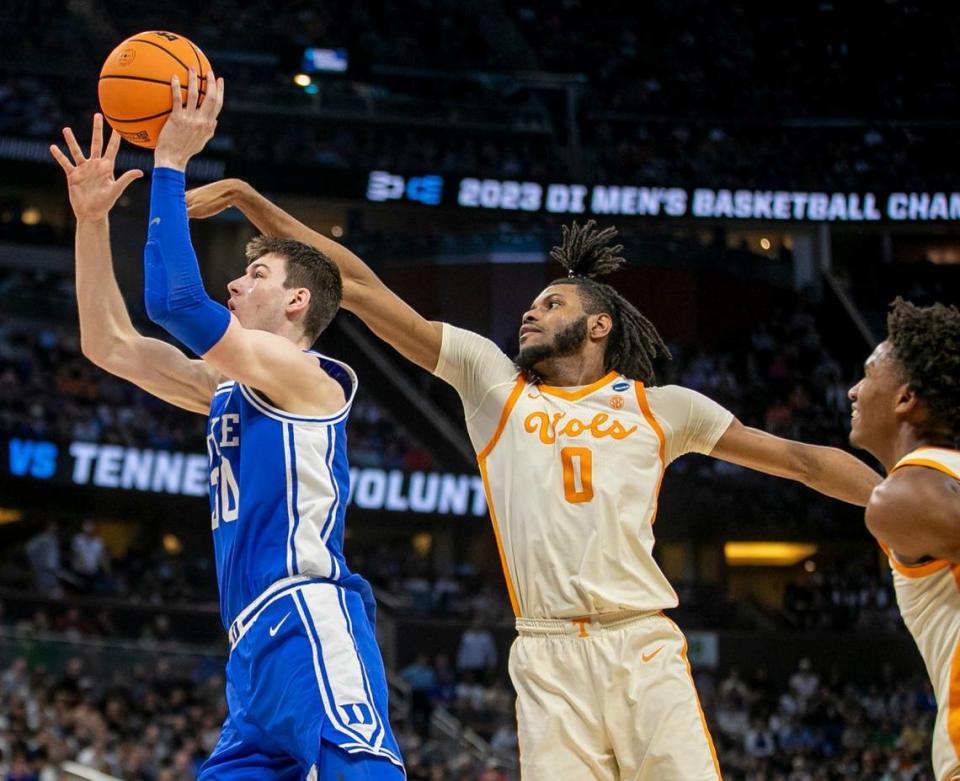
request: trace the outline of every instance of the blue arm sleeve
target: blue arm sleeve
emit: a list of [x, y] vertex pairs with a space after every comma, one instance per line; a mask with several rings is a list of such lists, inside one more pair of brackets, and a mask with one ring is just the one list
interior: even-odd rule
[[148, 238], [144, 253], [145, 275], [145, 303], [148, 317], [198, 355], [204, 355], [222, 338], [230, 322], [230, 312], [209, 297], [204, 288], [196, 256], [190, 238], [185, 197], [185, 177], [183, 172], [165, 168], [153, 170]]

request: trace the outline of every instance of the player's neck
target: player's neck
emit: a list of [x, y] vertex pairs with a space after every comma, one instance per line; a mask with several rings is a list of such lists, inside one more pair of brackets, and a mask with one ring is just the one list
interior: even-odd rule
[[577, 355], [550, 359], [540, 366], [535, 368], [542, 384], [555, 387], [573, 387], [590, 385], [602, 378], [606, 373], [601, 362], [586, 359], [582, 356]]
[[892, 442], [888, 453], [878, 454], [878, 457], [888, 473], [904, 456], [922, 447], [954, 448], [955, 444], [953, 437], [941, 432], [933, 431], [922, 431], [911, 425], [903, 424]]
[[308, 340], [306, 336], [297, 325], [288, 321], [284, 321], [273, 333], [279, 336], [286, 338], [298, 347], [305, 350], [309, 349], [313, 345]]

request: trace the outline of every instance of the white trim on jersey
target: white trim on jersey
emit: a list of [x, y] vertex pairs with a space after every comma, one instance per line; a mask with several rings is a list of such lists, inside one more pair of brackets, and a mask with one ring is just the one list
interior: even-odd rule
[[283, 423], [295, 423], [301, 425], [329, 425], [337, 423], [344, 419], [348, 413], [350, 406], [350, 401], [332, 416], [327, 417], [305, 416], [293, 415], [270, 405], [247, 386], [241, 384], [237, 385], [245, 398], [253, 407], [266, 416]]
[[293, 476], [289, 453], [289, 442], [288, 425], [282, 425], [285, 476], [286, 484], [286, 502], [288, 521], [288, 532], [286, 558], [288, 576], [294, 576], [294, 560], [295, 546], [294, 539], [295, 517], [293, 509]]
[[[341, 491], [334, 470], [337, 431], [333, 426], [318, 428], [299, 428], [287, 422], [283, 427], [285, 462], [288, 482], [287, 489], [288, 533], [287, 560], [289, 575], [301, 573], [336, 579], [340, 573], [340, 566], [327, 544], [339, 512]], [[310, 571], [304, 573], [301, 562], [310, 562]], [[322, 461], [317, 457], [323, 455]]]
[[318, 424], [328, 425], [337, 423], [344, 419], [350, 411], [358, 386], [358, 377], [351, 367], [339, 361], [311, 351], [309, 354], [335, 364], [344, 370], [351, 383], [351, 388], [343, 406], [330, 416], [306, 416], [293, 414], [271, 405], [248, 386], [241, 384], [237, 384], [245, 398], [259, 411], [267, 416], [280, 421], [297, 423], [305, 425]]
[[327, 515], [320, 529], [320, 537], [324, 544], [328, 541], [332, 532], [335, 527], [341, 499], [339, 483], [334, 473], [333, 460], [337, 445], [337, 431], [334, 427], [329, 429], [328, 448], [326, 463], [331, 479], [331, 483], [334, 490], [334, 498]]
[[[392, 752], [382, 747], [382, 741], [386, 734], [370, 692], [367, 677], [352, 634], [352, 625], [341, 599], [343, 589], [336, 586], [317, 585], [308, 589], [297, 590], [293, 595], [297, 610], [311, 646], [317, 683], [326, 715], [337, 731], [357, 741], [345, 744], [400, 764]], [[371, 724], [350, 725], [344, 721], [345, 705], [364, 705], [373, 720]]]
[[231, 645], [231, 652], [256, 622], [265, 609], [278, 600], [290, 595], [291, 591], [316, 583], [327, 582], [319, 579], [313, 579], [307, 576], [295, 576], [280, 580], [272, 585], [238, 614], [228, 630], [228, 639]]
[[402, 768], [402, 760], [386, 748], [381, 747], [378, 752], [372, 752], [369, 747], [364, 744], [356, 743], [340, 743], [337, 747], [351, 754], [364, 753], [375, 753], [376, 756], [381, 756], [389, 760]]

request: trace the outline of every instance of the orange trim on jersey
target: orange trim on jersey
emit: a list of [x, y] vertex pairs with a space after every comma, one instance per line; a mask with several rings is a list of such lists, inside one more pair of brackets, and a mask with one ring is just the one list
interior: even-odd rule
[[[950, 561], [937, 559], [917, 565], [910, 565], [904, 564], [898, 561], [889, 547], [883, 543], [878, 541], [881, 548], [887, 556], [893, 568], [898, 572], [908, 578], [923, 578], [952, 566]], [[960, 581], [958, 581], [958, 587], [960, 587]], [[957, 576], [956, 570], [953, 575]]]
[[659, 615], [674, 627], [683, 639], [683, 643], [681, 655], [687, 670], [690, 681], [692, 687], [697, 708], [702, 727], [711, 753], [718, 780], [722, 781], [722, 775], [718, 758], [715, 747], [699, 697], [693, 676], [691, 667], [687, 653], [688, 647], [687, 639], [685, 635], [675, 623], [660, 610]]
[[517, 618], [521, 615], [510, 572], [507, 562], [497, 520], [486, 467], [486, 456], [478, 459], [479, 467], [484, 488], [498, 551], [512, 609]]
[[655, 492], [655, 504], [651, 520], [651, 526], [655, 523], [659, 506], [659, 494], [666, 468], [665, 451], [666, 444], [664, 432], [651, 411], [645, 393], [643, 383], [635, 381], [635, 385], [637, 400], [642, 413], [647, 422], [657, 435], [659, 442], [658, 455], [661, 467], [660, 473]]
[[490, 440], [483, 449], [477, 456], [478, 460], [482, 460], [486, 458], [495, 446], [501, 435], [506, 425], [507, 420], [513, 409], [526, 383], [522, 373], [517, 379], [514, 387], [504, 406], [496, 429]]
[[615, 371], [611, 371], [603, 377], [595, 382], [576, 391], [568, 391], [562, 388], [558, 387], [543, 385], [538, 386], [539, 390], [545, 394], [559, 397], [569, 401], [577, 401], [599, 389], [620, 375]]
[[936, 470], [946, 474], [957, 480], [960, 480], [960, 476], [949, 468], [939, 462], [927, 459], [920, 458], [916, 459], [911, 458], [900, 462], [895, 466], [891, 473], [896, 471], [905, 466], [915, 466], [928, 468]]
[[956, 755], [960, 760], [960, 643], [958, 643], [953, 656], [951, 667], [947, 717], [946, 721], [947, 731]]

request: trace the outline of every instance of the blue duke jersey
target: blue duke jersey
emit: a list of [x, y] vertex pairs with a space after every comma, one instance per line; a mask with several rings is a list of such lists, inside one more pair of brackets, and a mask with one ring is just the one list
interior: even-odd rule
[[231, 381], [219, 384], [211, 404], [206, 437], [210, 476], [210, 505], [222, 618], [226, 629], [247, 605], [275, 582], [297, 575], [328, 579], [363, 591], [366, 584], [349, 572], [343, 556], [344, 515], [349, 493], [349, 469], [346, 444], [346, 425], [358, 378], [349, 366], [312, 352], [328, 374], [342, 385], [347, 400], [342, 408], [328, 417], [302, 417], [279, 410], [247, 386]]
[[212, 401], [207, 433], [210, 474], [210, 504], [222, 616], [232, 646], [226, 670], [228, 714], [217, 745], [198, 776], [201, 781], [336, 781], [347, 778], [374, 781], [400, 781], [405, 777], [400, 752], [388, 720], [387, 683], [374, 632], [375, 603], [368, 583], [347, 568], [343, 554], [344, 516], [350, 489], [345, 428], [357, 385], [356, 374], [344, 364], [312, 352], [323, 369], [343, 387], [346, 399], [342, 408], [328, 417], [303, 417], [279, 410], [249, 387], [232, 381], [219, 385]]

